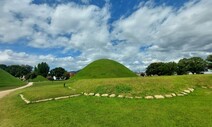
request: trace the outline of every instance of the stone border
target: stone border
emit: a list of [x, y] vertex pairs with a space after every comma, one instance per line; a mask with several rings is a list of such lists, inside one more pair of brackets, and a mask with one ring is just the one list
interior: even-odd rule
[[205, 86], [201, 86], [201, 88], [206, 89], [212, 89], [212, 86], [209, 87]]
[[[81, 95], [88, 96], [102, 97], [115, 98], [115, 97], [118, 98], [136, 99], [160, 99], [171, 98], [179, 96], [179, 97], [188, 95], [189, 94], [191, 93], [196, 89], [192, 88], [188, 88], [182, 91], [182, 92], [166, 94], [164, 95], [154, 95], [140, 96], [119, 95], [113, 94], [108, 94], [104, 93], [106, 94], [94, 93], [86, 93], [82, 92], [81, 94], [77, 94], [65, 96], [63, 96], [52, 98], [43, 99], [34, 101], [27, 100], [24, 96], [23, 94], [20, 94], [21, 99], [27, 104], [37, 103], [41, 102], [45, 102], [55, 100], [67, 99], [68, 98], [77, 97]], [[207, 87], [203, 86], [201, 87], [207, 89], [205, 88], [211, 89], [212, 87]]]
[[30, 101], [25, 98], [23, 94], [20, 94], [21, 99], [27, 104], [37, 103], [50, 101], [54, 100], [58, 100], [70, 98], [77, 97], [81, 95], [82, 94], [77, 94], [66, 96], [64, 96], [52, 98], [43, 99], [34, 101]]
[[125, 95], [127, 96], [121, 95], [109, 94], [103, 93], [105, 94], [93, 93], [83, 93], [82, 91], [82, 95], [86, 96], [90, 96], [103, 97], [115, 98], [114, 97], [120, 98], [135, 99], [143, 99], [141, 98], [148, 99], [162, 99], [175, 97], [180, 96], [185, 96], [193, 92], [194, 90], [194, 88], [189, 88], [182, 91], [183, 92], [173, 93], [162, 95], [152, 95], [142, 96], [144, 97], [140, 96], [133, 96]]

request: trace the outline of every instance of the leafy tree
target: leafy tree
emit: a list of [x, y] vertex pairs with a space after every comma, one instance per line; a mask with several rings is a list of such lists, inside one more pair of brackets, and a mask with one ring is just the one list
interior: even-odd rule
[[193, 57], [189, 59], [188, 60], [188, 71], [190, 71], [193, 75], [194, 73], [199, 74], [204, 71], [206, 70], [207, 65], [206, 60], [205, 62], [202, 58], [198, 57]]
[[146, 73], [149, 77], [149, 75], [161, 75], [161, 68], [163, 68], [162, 65], [163, 67], [163, 63], [161, 62], [154, 62], [156, 63], [152, 63], [147, 67], [146, 72]]
[[206, 59], [207, 63], [207, 65], [208, 69], [212, 69], [212, 55], [208, 55]]
[[146, 73], [142, 72], [141, 71], [140, 76], [144, 77], [146, 75], [144, 74]]
[[49, 73], [49, 69], [50, 69], [48, 64], [44, 62], [40, 63], [36, 66], [38, 67], [35, 67], [34, 72], [38, 75], [42, 75], [43, 77], [47, 77], [48, 73]]
[[179, 75], [188, 74], [189, 64], [188, 65], [189, 61], [187, 58], [184, 58], [180, 60], [177, 65], [177, 74]]
[[155, 62], [157, 63], [152, 63], [147, 67], [146, 74], [149, 75], [160, 75], [158, 76], [163, 75], [172, 75], [176, 73], [177, 69], [177, 64], [174, 62], [162, 63], [164, 62]]
[[26, 80], [31, 79], [33, 79], [37, 77], [37, 74], [34, 72], [30, 72], [32, 73], [28, 73], [25, 77]]
[[172, 75], [176, 74], [177, 70], [177, 63], [173, 62], [168, 62], [167, 64], [166, 62], [167, 70], [166, 75]]
[[16, 77], [21, 77], [26, 75], [32, 71], [32, 67], [28, 65], [11, 65], [9, 66], [8, 66], [6, 70], [8, 71], [6, 72], [8, 72], [12, 75]]
[[7, 65], [1, 64], [0, 63], [0, 68], [6, 71], [7, 71]]
[[58, 68], [55, 68], [50, 71], [50, 75], [52, 76], [56, 76], [58, 78], [64, 78], [64, 73], [66, 72], [64, 68], [60, 67], [56, 67]]

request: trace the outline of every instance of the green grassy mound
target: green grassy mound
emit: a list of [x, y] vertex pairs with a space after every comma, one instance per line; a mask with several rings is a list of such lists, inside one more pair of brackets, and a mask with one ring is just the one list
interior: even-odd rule
[[11, 88], [16, 86], [20, 86], [24, 84], [25, 83], [20, 80], [12, 76], [12, 75], [5, 71], [1, 69], [0, 70], [0, 89], [8, 88], [12, 87]]
[[115, 61], [106, 59], [101, 59], [93, 62], [88, 65], [80, 71], [78, 72], [74, 78], [79, 79], [85, 79], [102, 78], [110, 78], [127, 77], [136, 77], [137, 75], [130, 70], [128, 68], [121, 64]]
[[38, 82], [47, 81], [49, 80], [44, 77], [40, 75], [37, 76], [37, 77], [29, 81], [34, 82]]

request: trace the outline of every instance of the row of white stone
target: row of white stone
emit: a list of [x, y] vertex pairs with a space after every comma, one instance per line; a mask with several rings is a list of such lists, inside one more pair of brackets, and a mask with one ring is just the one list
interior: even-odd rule
[[59, 100], [63, 99], [76, 97], [81, 95], [83, 94], [78, 94], [66, 96], [63, 96], [54, 98], [40, 99], [42, 100], [31, 101], [26, 99], [23, 94], [20, 94], [21, 99], [27, 104], [36, 103], [50, 101], [55, 100]]
[[77, 97], [81, 95], [89, 96], [104, 97], [108, 97], [112, 98], [116, 97], [121, 98], [125, 98], [134, 99], [132, 98], [139, 99], [143, 98], [148, 99], [158, 99], [171, 98], [177, 96], [184, 96], [194, 91], [194, 88], [188, 88], [188, 89], [181, 91], [183, 92], [178, 93], [174, 93], [163, 95], [159, 95], [147, 96], [143, 97], [139, 96], [133, 96], [135, 97], [127, 95], [126, 96], [122, 95], [109, 94], [89, 93], [83, 93], [83, 92], [80, 94], [71, 95], [67, 96], [63, 96], [54, 98], [40, 99], [42, 100], [31, 101], [26, 99], [23, 94], [20, 94], [21, 99], [27, 104], [34, 103], [44, 102], [48, 101], [57, 100], [65, 99], [75, 97]]
[[155, 99], [153, 98], [158, 99], [171, 98], [177, 96], [184, 96], [194, 91], [194, 88], [189, 88], [185, 90], [182, 90], [184, 91], [178, 93], [174, 93], [162, 95], [145, 96], [144, 97], [138, 96], [136, 96], [132, 97], [134, 96], [125, 95], [127, 96], [122, 95], [108, 94], [103, 94], [95, 93], [97, 94], [93, 93], [82, 93], [83, 95], [88, 96], [104, 97], [108, 97], [112, 98], [116, 97], [121, 98], [127, 98], [134, 99], [132, 98], [139, 99], [143, 98], [148, 99]]
[[209, 87], [205, 86], [200, 86], [204, 89], [212, 89], [212, 86], [207, 86]]

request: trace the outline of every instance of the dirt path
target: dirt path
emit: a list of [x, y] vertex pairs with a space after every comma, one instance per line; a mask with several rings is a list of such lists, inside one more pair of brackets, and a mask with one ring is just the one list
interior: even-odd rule
[[0, 91], [0, 99], [12, 92], [17, 90], [25, 88], [33, 85], [33, 82], [28, 83], [27, 85], [20, 87], [8, 90]]

